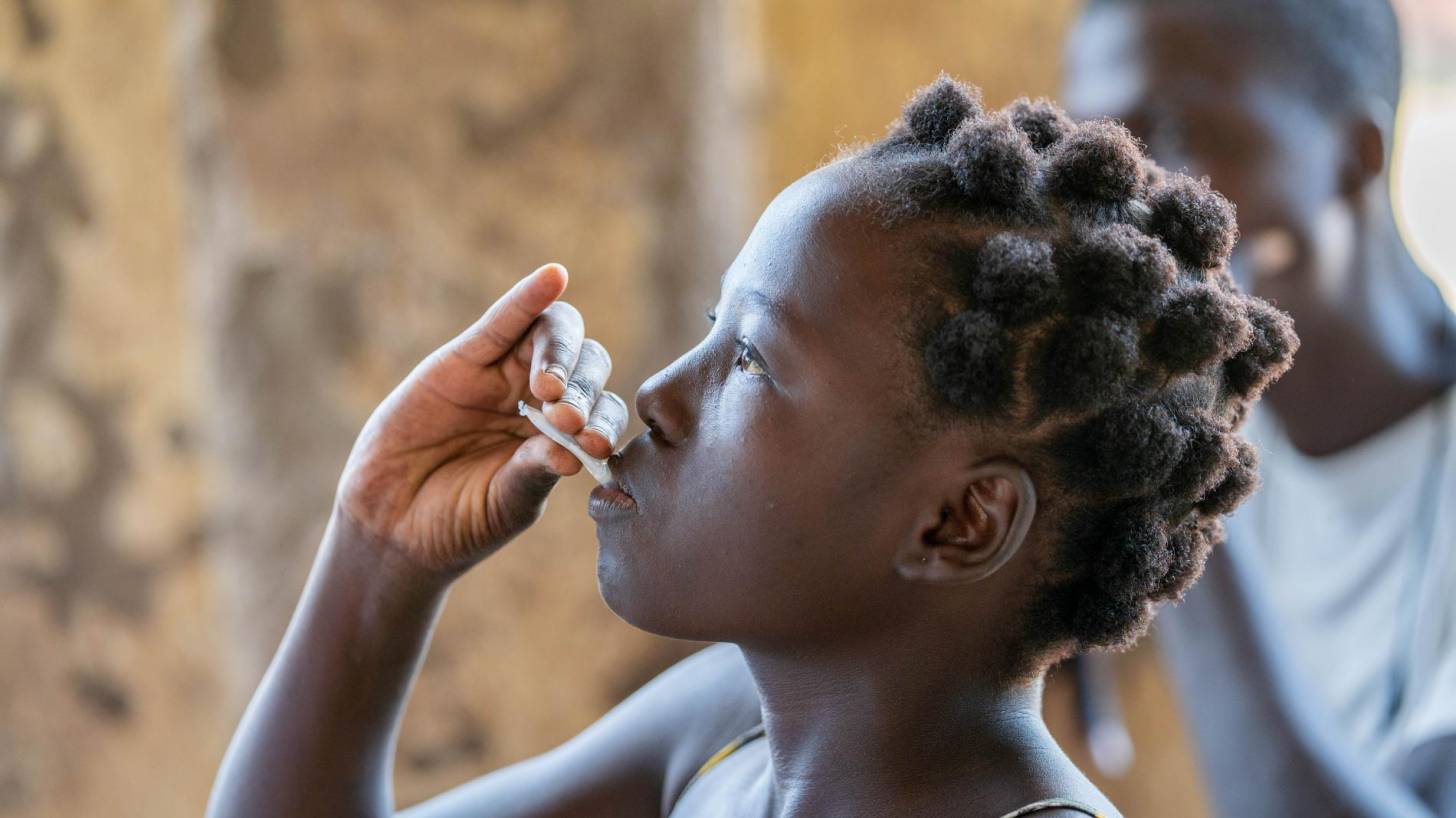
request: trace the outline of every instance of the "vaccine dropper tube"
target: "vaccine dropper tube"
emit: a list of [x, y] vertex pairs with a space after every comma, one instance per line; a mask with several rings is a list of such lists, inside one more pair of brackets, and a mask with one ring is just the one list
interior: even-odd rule
[[583, 450], [575, 440], [552, 425], [540, 410], [521, 401], [518, 404], [519, 413], [524, 416], [538, 429], [549, 438], [565, 448], [580, 461], [585, 469], [599, 484], [606, 485], [612, 481], [612, 474], [605, 460], [593, 457]]

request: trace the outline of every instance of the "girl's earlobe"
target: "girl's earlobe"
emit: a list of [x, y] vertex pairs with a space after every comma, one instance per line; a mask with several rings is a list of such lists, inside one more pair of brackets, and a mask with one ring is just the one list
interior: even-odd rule
[[1035, 486], [1025, 468], [1012, 460], [998, 459], [980, 465], [971, 472], [957, 503], [944, 504], [936, 521], [923, 530], [918, 538], [901, 549], [896, 558], [896, 571], [905, 579], [921, 582], [944, 583], [970, 582], [985, 578], [1001, 568], [1016, 554], [1025, 540], [1036, 508]]

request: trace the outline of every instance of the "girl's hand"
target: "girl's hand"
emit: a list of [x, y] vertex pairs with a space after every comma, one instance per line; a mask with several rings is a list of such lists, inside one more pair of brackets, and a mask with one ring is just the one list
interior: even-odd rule
[[612, 364], [602, 345], [584, 337], [583, 320], [575, 308], [558, 300], [567, 285], [566, 270], [550, 263], [520, 281], [468, 329], [425, 359], [375, 410], [357, 440], [342, 474], [335, 510], [366, 535], [396, 549], [427, 570], [451, 577], [489, 555], [539, 518], [547, 495], [560, 476], [575, 474], [582, 466], [567, 450], [537, 432], [517, 411], [517, 401], [544, 402], [548, 418], [595, 456], [607, 457], [627, 423], [627, 407], [620, 397], [603, 389]]

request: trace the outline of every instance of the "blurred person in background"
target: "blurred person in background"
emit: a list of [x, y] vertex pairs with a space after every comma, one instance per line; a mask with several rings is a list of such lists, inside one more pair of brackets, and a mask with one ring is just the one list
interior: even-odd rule
[[1213, 802], [1222, 815], [1456, 816], [1456, 442], [1456, 320], [1435, 283], [1418, 267], [1397, 228], [1388, 182], [1402, 73], [1397, 18], [1386, 0], [1091, 0], [1070, 35], [1063, 100], [1074, 117], [1112, 117], [1128, 124], [1162, 166], [1209, 177], [1235, 203], [1242, 237], [1231, 262], [1242, 285], [1290, 312], [1303, 343], [1293, 367], [1245, 427], [1261, 452], [1262, 489], [1230, 520], [1229, 545], [1211, 556], [1203, 583], [1159, 619], [1159, 639], [1188, 717]]

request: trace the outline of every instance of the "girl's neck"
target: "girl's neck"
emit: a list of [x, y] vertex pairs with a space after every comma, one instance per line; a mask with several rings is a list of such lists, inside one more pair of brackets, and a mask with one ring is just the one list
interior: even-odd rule
[[775, 815], [849, 815], [865, 803], [908, 805], [954, 793], [999, 805], [1042, 787], [1064, 770], [1055, 760], [1066, 762], [1041, 720], [1042, 678], [1009, 685], [959, 656], [900, 648], [868, 657], [862, 649], [841, 655], [757, 651], [744, 647], [744, 654], [759, 690], [771, 758]]

